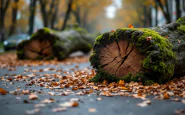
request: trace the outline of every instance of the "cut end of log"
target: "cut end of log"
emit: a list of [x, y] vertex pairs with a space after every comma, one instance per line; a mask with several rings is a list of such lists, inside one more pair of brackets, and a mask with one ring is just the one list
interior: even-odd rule
[[24, 53], [27, 58], [32, 59], [36, 59], [40, 57], [48, 58], [52, 56], [53, 56], [53, 50], [51, 42], [48, 40], [32, 40], [30, 43], [25, 46], [24, 47]]
[[55, 36], [53, 31], [48, 28], [44, 28], [39, 30], [31, 36], [30, 40], [26, 40], [20, 43], [17, 48], [17, 53], [18, 59], [50, 59], [54, 57], [53, 50], [53, 45], [58, 38], [56, 37], [58, 36]]
[[114, 75], [118, 77], [122, 77], [130, 73], [133, 75], [137, 74], [137, 73], [142, 71], [142, 67], [141, 62], [145, 58], [144, 55], [140, 54], [137, 50], [134, 45], [130, 45], [129, 43], [130, 42], [125, 40], [122, 40], [118, 41], [114, 41], [113, 43], [106, 45], [105, 46], [105, 47], [100, 49], [100, 53], [99, 55], [100, 61], [103, 71], [107, 72], [106, 73]]

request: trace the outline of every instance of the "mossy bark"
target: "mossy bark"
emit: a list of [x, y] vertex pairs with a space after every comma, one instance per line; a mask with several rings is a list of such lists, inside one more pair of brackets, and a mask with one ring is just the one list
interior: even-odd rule
[[147, 28], [125, 28], [119, 29], [114, 32], [105, 33], [97, 37], [93, 49], [90, 59], [91, 65], [97, 70], [97, 74], [91, 81], [97, 82], [105, 79], [111, 82], [116, 80], [122, 79], [128, 82], [133, 81], [141, 82], [148, 85], [155, 82], [164, 83], [171, 79], [175, 77], [183, 76], [185, 72], [185, 17], [181, 17], [178, 21], [159, 27]]
[[48, 28], [44, 28], [39, 30], [33, 34], [29, 40], [26, 40], [20, 43], [17, 48], [17, 55], [18, 59], [45, 59], [53, 59], [55, 56], [58, 60], [62, 60], [69, 56], [70, 53], [77, 51], [81, 51], [85, 53], [89, 52], [91, 49], [94, 42], [94, 37], [86, 32], [84, 29], [77, 27], [71, 29], [67, 29], [63, 31], [55, 31]]

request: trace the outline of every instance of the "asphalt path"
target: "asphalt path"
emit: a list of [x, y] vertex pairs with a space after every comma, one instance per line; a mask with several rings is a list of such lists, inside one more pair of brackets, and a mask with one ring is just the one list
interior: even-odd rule
[[[155, 100], [153, 96], [146, 97], [151, 100], [151, 104], [145, 107], [136, 106], [138, 105], [136, 104], [143, 102], [143, 100], [141, 99], [137, 99], [132, 97], [120, 96], [107, 97], [103, 96], [98, 96], [95, 94], [86, 95], [80, 96], [74, 95], [72, 94], [68, 96], [61, 96], [59, 95], [55, 96], [49, 95], [46, 93], [42, 94], [38, 94], [39, 99], [37, 100], [30, 100], [28, 99], [28, 95], [17, 95], [9, 94], [9, 93], [6, 95], [0, 95], [0, 115], [25, 115], [29, 114], [40, 115], [57, 115], [61, 114], [68, 115], [119, 115], [176, 115], [175, 111], [183, 109], [185, 110], [185, 104], [179, 102], [168, 100], [160, 100], [156, 99]], [[5, 81], [0, 81], [0, 88], [4, 88], [8, 91], [13, 91], [19, 89], [28, 89], [33, 91], [34, 92], [40, 91], [45, 92], [56, 91], [54, 90], [46, 89], [41, 87], [32, 85], [33, 86], [26, 86], [27, 82], [21, 81], [13, 81], [13, 84], [9, 82]], [[80, 99], [78, 107], [75, 107], [67, 108], [67, 110], [59, 112], [53, 112], [52, 109], [55, 108], [59, 107], [59, 104], [70, 100], [72, 98], [78, 98]], [[8, 69], [4, 68], [5, 69], [0, 69], [0, 76], [6, 76], [6, 74], [25, 74], [24, 70], [28, 68], [32, 68], [36, 70], [38, 70], [42, 68], [46, 68], [46, 66], [29, 67], [25, 67], [21, 66], [20, 67], [16, 67], [16, 71], [9, 71]], [[40, 107], [38, 111], [32, 113], [31, 111], [35, 110], [35, 105], [39, 103], [40, 103], [41, 100], [47, 99], [51, 98], [55, 100], [55, 102], [54, 103], [50, 103], [43, 107]], [[67, 65], [60, 64], [56, 66], [59, 68], [67, 69], [74, 68], [75, 64]], [[86, 67], [90, 67], [90, 63], [83, 63], [78, 65], [80, 70], [81, 68], [82, 70]], [[54, 67], [57, 65], [50, 65], [50, 67]], [[28, 100], [28, 103], [25, 103], [24, 100]], [[97, 100], [97, 98], [102, 98], [102, 100]], [[53, 73], [48, 71], [44, 73]], [[93, 110], [90, 111], [90, 108], [93, 108]], [[28, 74], [30, 73], [25, 73]]]

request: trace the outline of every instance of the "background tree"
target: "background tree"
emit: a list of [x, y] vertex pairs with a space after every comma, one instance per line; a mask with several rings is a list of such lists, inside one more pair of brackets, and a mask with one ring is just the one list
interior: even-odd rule
[[55, 21], [56, 20], [56, 16], [55, 16], [57, 12], [56, 10], [58, 10], [58, 8], [59, 0], [39, 0], [40, 4], [41, 11], [43, 22], [44, 27], [53, 27], [54, 23], [55, 22], [51, 22], [52, 20]]
[[18, 4], [19, 0], [14, 0], [12, 4], [12, 19], [10, 29], [9, 36], [13, 34], [14, 34], [14, 32], [16, 28], [16, 21], [18, 9]]
[[35, 14], [36, 6], [36, 1], [38, 0], [30, 0], [29, 11], [30, 11], [29, 22], [29, 27], [28, 34], [31, 35], [33, 33], [34, 25]]
[[1, 18], [0, 25], [0, 41], [4, 41], [5, 40], [4, 36], [5, 38], [4, 34], [5, 36], [5, 28], [4, 24], [5, 22], [4, 21], [6, 12], [10, 3], [10, 0], [0, 0], [0, 13], [1, 11], [0, 16], [0, 20]]
[[181, 0], [176, 0], [176, 20], [180, 18], [181, 16], [180, 1]]
[[[156, 3], [159, 4], [159, 8], [160, 7], [163, 14], [166, 20], [166, 23], [170, 23], [171, 21], [170, 11], [169, 2], [171, 0], [156, 0]], [[171, 4], [173, 3], [171, 2], [170, 2]]]
[[67, 9], [65, 16], [63, 25], [61, 29], [62, 30], [64, 30], [66, 26], [67, 22], [68, 19], [72, 8], [72, 4], [73, 0], [69, 0], [68, 6]]

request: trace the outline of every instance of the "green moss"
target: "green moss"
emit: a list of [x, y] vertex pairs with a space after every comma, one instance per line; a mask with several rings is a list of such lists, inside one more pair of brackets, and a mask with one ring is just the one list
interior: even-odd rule
[[181, 23], [185, 23], [185, 17], [182, 17], [180, 18], [175, 22]]
[[86, 29], [79, 27], [79, 25], [78, 24], [74, 24], [71, 28], [71, 26], [66, 27], [64, 31], [69, 31], [67, 30], [73, 29], [80, 33], [81, 34], [83, 34], [88, 33]]
[[185, 31], [185, 25], [179, 25], [181, 26], [177, 27], [178, 30]]
[[144, 84], [144, 85], [148, 85], [148, 86], [153, 84], [156, 83], [152, 80], [146, 80]]
[[109, 82], [115, 82], [119, 80], [120, 79], [115, 76], [102, 71], [99, 71], [96, 75], [96, 76], [91, 79], [90, 78], [90, 82], [102, 82], [103, 80], [107, 80]]
[[24, 59], [25, 58], [24, 54], [24, 50], [17, 50], [16, 52], [18, 60], [19, 59]]
[[57, 32], [48, 28], [41, 28], [43, 29], [39, 29], [38, 31], [31, 35], [30, 40], [36, 40], [34, 39], [41, 40], [48, 40], [52, 43], [53, 43], [57, 40], [60, 39], [54, 34]]

